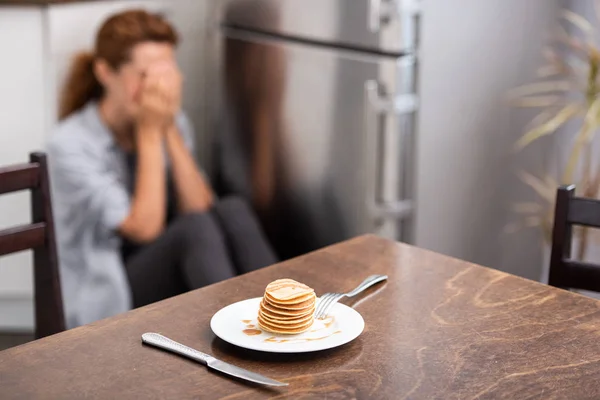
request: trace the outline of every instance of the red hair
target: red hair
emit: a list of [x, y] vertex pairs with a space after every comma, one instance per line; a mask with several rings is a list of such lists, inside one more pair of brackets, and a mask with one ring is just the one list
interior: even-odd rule
[[145, 42], [169, 43], [175, 46], [178, 42], [178, 35], [172, 26], [161, 16], [142, 10], [131, 10], [114, 15], [105, 21], [98, 32], [96, 39], [94, 52], [82, 52], [75, 57], [61, 95], [59, 111], [59, 118], [63, 119], [82, 108], [88, 101], [100, 99], [103, 94], [103, 89], [94, 72], [94, 62], [98, 59], [104, 60], [115, 70], [130, 60], [131, 50], [138, 44]]

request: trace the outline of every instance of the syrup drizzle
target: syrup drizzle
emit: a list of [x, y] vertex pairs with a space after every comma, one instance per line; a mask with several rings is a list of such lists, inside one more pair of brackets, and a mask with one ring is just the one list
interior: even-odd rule
[[[323, 340], [328, 338], [336, 334], [342, 333], [340, 329], [339, 331], [332, 332], [326, 335], [317, 337], [311, 337], [295, 338], [283, 339], [283, 338], [274, 336], [264, 339], [264, 342], [269, 343], [304, 343]], [[248, 336], [254, 336], [262, 334], [262, 331], [258, 329], [255, 329], [255, 325], [251, 324], [252, 320], [241, 320], [247, 326], [242, 332]], [[331, 328], [335, 321], [335, 317], [331, 316], [319, 321], [324, 325], [322, 327], [315, 329], [309, 331], [312, 333], [319, 332]]]
[[306, 338], [301, 338], [283, 339], [276, 337], [270, 337], [264, 340], [264, 342], [271, 343], [302, 343], [322, 340], [326, 339], [336, 334], [342, 333], [340, 329], [327, 335], [319, 337], [313, 338], [308, 337]]

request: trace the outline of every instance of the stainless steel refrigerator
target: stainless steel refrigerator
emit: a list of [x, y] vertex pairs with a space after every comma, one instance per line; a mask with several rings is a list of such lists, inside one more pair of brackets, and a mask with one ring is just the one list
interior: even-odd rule
[[219, 108], [212, 167], [220, 195], [235, 194], [245, 196], [253, 205], [271, 241], [282, 258], [288, 258], [365, 233], [372, 233], [408, 242], [412, 241], [412, 218], [414, 214], [415, 116], [418, 105], [416, 85], [419, 12], [418, 1], [352, 0], [230, 0], [219, 2], [216, 15], [219, 22], [219, 75], [212, 78], [219, 89]]

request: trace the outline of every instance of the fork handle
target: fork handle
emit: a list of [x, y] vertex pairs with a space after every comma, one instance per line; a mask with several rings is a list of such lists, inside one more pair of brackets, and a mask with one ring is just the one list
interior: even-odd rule
[[352, 297], [362, 292], [373, 285], [377, 283], [388, 279], [387, 275], [372, 275], [367, 278], [359, 285], [353, 290], [347, 293], [346, 296], [348, 297]]

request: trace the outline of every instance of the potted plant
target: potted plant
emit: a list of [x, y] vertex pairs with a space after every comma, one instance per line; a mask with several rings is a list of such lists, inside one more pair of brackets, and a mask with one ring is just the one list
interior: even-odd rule
[[[595, 28], [586, 18], [567, 10], [562, 12], [561, 17], [574, 30], [570, 33], [560, 25], [556, 37], [544, 52], [546, 64], [538, 70], [538, 81], [515, 89], [510, 94], [511, 100], [515, 106], [538, 109], [538, 113], [532, 121], [528, 130], [516, 143], [515, 149], [520, 150], [546, 136], [554, 134], [566, 135], [569, 141], [566, 149], [568, 156], [565, 163], [559, 166], [559, 176], [546, 175], [538, 176], [525, 172], [520, 173], [520, 178], [535, 191], [541, 201], [515, 204], [514, 211], [522, 216], [519, 222], [508, 227], [512, 231], [525, 227], [536, 227], [540, 229], [547, 245], [551, 244], [551, 239], [556, 191], [558, 184], [575, 184], [578, 196], [596, 198], [600, 197], [600, 166], [593, 158], [592, 145], [600, 126], [600, 49], [595, 42]], [[573, 259], [583, 260], [587, 257], [592, 237], [592, 231], [586, 227], [574, 231], [575, 238]], [[568, 122], [568, 129], [563, 129]]]

